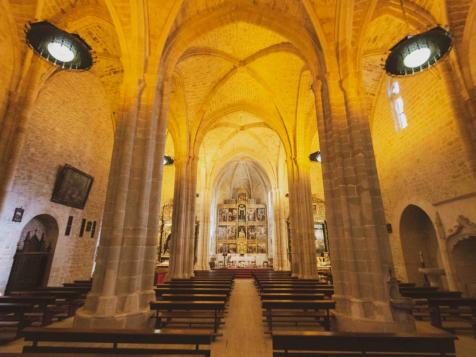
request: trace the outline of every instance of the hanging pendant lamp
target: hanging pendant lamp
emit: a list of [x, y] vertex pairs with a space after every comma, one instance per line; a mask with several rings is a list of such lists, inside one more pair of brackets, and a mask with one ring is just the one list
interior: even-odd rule
[[169, 156], [165, 155], [164, 154], [163, 161], [163, 165], [165, 166], [172, 165], [174, 162], [173, 158]]
[[309, 157], [310, 161], [315, 162], [321, 162], [321, 156], [320, 151], [316, 151], [318, 152], [314, 152], [309, 155]]
[[33, 49], [35, 53], [49, 62], [64, 69], [71, 70], [86, 70], [92, 67], [93, 63], [93, 59], [89, 45], [78, 35], [61, 30], [47, 21], [43, 21], [29, 24], [26, 29], [26, 40], [29, 46]]
[[[388, 74], [392, 76], [409, 76], [425, 70], [436, 64], [448, 54], [452, 47], [452, 38], [449, 32], [440, 26], [438, 26], [430, 30], [416, 35], [408, 35], [392, 47], [385, 63], [385, 69]], [[409, 27], [407, 17], [403, 4], [403, 0], [401, 0], [400, 4], [408, 29]]]

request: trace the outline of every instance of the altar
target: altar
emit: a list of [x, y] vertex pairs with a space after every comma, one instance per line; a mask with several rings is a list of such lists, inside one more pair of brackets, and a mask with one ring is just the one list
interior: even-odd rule
[[216, 258], [217, 267], [220, 268], [263, 268], [269, 267], [270, 263], [268, 260], [267, 254], [232, 254], [234, 253], [223, 256], [217, 255]]

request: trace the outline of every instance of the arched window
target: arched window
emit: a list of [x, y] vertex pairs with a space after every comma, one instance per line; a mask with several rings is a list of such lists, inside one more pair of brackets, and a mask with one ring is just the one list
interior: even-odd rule
[[388, 88], [388, 94], [394, 119], [395, 127], [397, 131], [404, 129], [408, 126], [407, 119], [404, 108], [404, 103], [403, 99], [401, 95], [399, 82], [394, 80], [390, 80]]

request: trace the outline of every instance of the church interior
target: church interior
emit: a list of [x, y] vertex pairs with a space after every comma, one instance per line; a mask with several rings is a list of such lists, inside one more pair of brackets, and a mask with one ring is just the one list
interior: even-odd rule
[[246, 356], [476, 356], [476, 40], [476, 0], [0, 0], [0, 321], [0, 356], [193, 355], [221, 357]]

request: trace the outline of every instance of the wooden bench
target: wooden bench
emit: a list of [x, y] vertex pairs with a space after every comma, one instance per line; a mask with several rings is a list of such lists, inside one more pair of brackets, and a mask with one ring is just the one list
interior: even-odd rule
[[2, 302], [0, 305], [0, 326], [3, 328], [10, 328], [14, 329], [15, 333], [12, 337], [6, 340], [10, 340], [16, 338], [24, 327], [28, 326], [29, 322], [25, 315], [29, 312], [33, 311], [35, 305], [28, 303], [12, 303]]
[[162, 287], [185, 288], [197, 288], [212, 289], [214, 288], [231, 290], [231, 285], [227, 284], [202, 283], [178, 283], [172, 282], [174, 283], [167, 283], [158, 285], [158, 287]]
[[[452, 326], [443, 325], [443, 321], [451, 319], [458, 321], [468, 322], [476, 338], [476, 298], [428, 298], [428, 304], [430, 311], [431, 324], [436, 327], [444, 329], [451, 332], [455, 332], [457, 330], [462, 330], [467, 327], [458, 325]], [[449, 308], [448, 309], [443, 317], [442, 310], [443, 307]], [[461, 311], [461, 308], [467, 308], [467, 311]]]
[[303, 289], [310, 288], [316, 288], [333, 289], [334, 287], [330, 285], [324, 284], [312, 284], [314, 283], [309, 284], [309, 283], [305, 284], [283, 283], [258, 283], [260, 284], [256, 284], [256, 285], [259, 290], [273, 288], [299, 288]]
[[35, 320], [33, 314], [37, 316], [42, 325], [45, 325], [51, 322], [51, 319], [53, 315], [53, 310], [52, 308], [55, 304], [55, 298], [51, 296], [10, 296], [0, 296], [0, 303], [7, 303], [32, 304], [32, 311], [27, 313], [26, 318], [32, 322]]
[[334, 291], [333, 289], [315, 288], [308, 289], [294, 288], [268, 288], [261, 290], [260, 294], [277, 294], [281, 293], [292, 294], [322, 294], [329, 297], [333, 295]]
[[227, 300], [227, 296], [224, 294], [215, 294], [217, 295], [211, 294], [171, 294], [167, 293], [165, 294], [161, 294], [160, 296], [160, 300], [179, 301], [221, 301], [225, 302]]
[[[210, 346], [213, 335], [209, 330], [192, 330], [166, 329], [162, 330], [146, 329], [141, 330], [135, 329], [84, 329], [62, 328], [25, 328], [21, 334], [27, 341], [31, 341], [32, 345], [23, 347], [23, 353], [89, 353], [118, 355], [123, 354], [151, 354], [172, 355], [185, 354], [207, 356], [211, 356], [210, 348], [204, 349], [199, 346]], [[136, 344], [175, 345], [193, 345], [194, 349], [176, 348], [160, 348], [140, 347]], [[93, 343], [104, 344], [113, 344], [110, 346], [92, 346]], [[71, 343], [84, 343], [88, 345], [71, 346]], [[134, 348], [123, 346], [119, 344], [134, 344]], [[54, 345], [39, 345], [45, 342], [54, 342]]]
[[[150, 303], [150, 309], [156, 311], [156, 325], [159, 329], [165, 324], [162, 320], [167, 319], [167, 322], [175, 318], [179, 317], [191, 320], [197, 318], [201, 320], [208, 318], [212, 319], [214, 333], [217, 333], [225, 307], [225, 301], [156, 301]], [[205, 314], [194, 315], [190, 313], [198, 311], [205, 312]], [[209, 312], [211, 312], [211, 317], [209, 313]]]
[[324, 299], [324, 294], [313, 293], [307, 294], [284, 293], [268, 293], [264, 294], [260, 294], [261, 300], [278, 300], [282, 299], [287, 300], [287, 299], [298, 300], [320, 300]]
[[462, 294], [461, 292], [455, 291], [440, 291], [434, 290], [436, 291], [405, 291], [401, 292], [401, 296], [409, 297], [413, 299], [418, 299], [439, 298], [461, 298]]
[[446, 299], [461, 298], [462, 293], [453, 291], [446, 291], [430, 290], [426, 291], [418, 290], [411, 291], [407, 291], [401, 295], [412, 298], [414, 303], [412, 311], [414, 318], [420, 320], [431, 320], [429, 305], [428, 307], [428, 299], [438, 299], [442, 298]]
[[[281, 300], [262, 300], [262, 306], [265, 311], [265, 315], [269, 330], [272, 334], [273, 330], [273, 319], [282, 317], [286, 318], [286, 322], [290, 317], [294, 323], [298, 323], [303, 318], [311, 318], [315, 320], [323, 320], [321, 323], [325, 330], [330, 330], [330, 310], [335, 308], [335, 301], [331, 300], [301, 300], [283, 299]], [[323, 316], [317, 312], [324, 309], [325, 313]], [[281, 310], [281, 314], [275, 314], [276, 310]], [[310, 309], [314, 311], [314, 314], [309, 313]]]
[[383, 357], [426, 356], [456, 356], [454, 342], [456, 337], [450, 334], [424, 335], [381, 333], [358, 333], [307, 331], [280, 331], [272, 334], [273, 344], [273, 357], [296, 356], [310, 356], [314, 357], [327, 356], [343, 357], [348, 356], [379, 356]]
[[228, 298], [230, 294], [230, 289], [216, 288], [204, 288], [182, 287], [156, 287], [155, 290], [157, 297], [164, 293], [175, 294], [207, 294], [222, 295], [226, 295]]
[[11, 296], [47, 296], [54, 297], [56, 300], [55, 304], [59, 308], [64, 308], [65, 317], [74, 315], [77, 308], [81, 306], [84, 302], [85, 294], [79, 291], [63, 290], [41, 289], [36, 290], [28, 291], [15, 291], [11, 292]]

